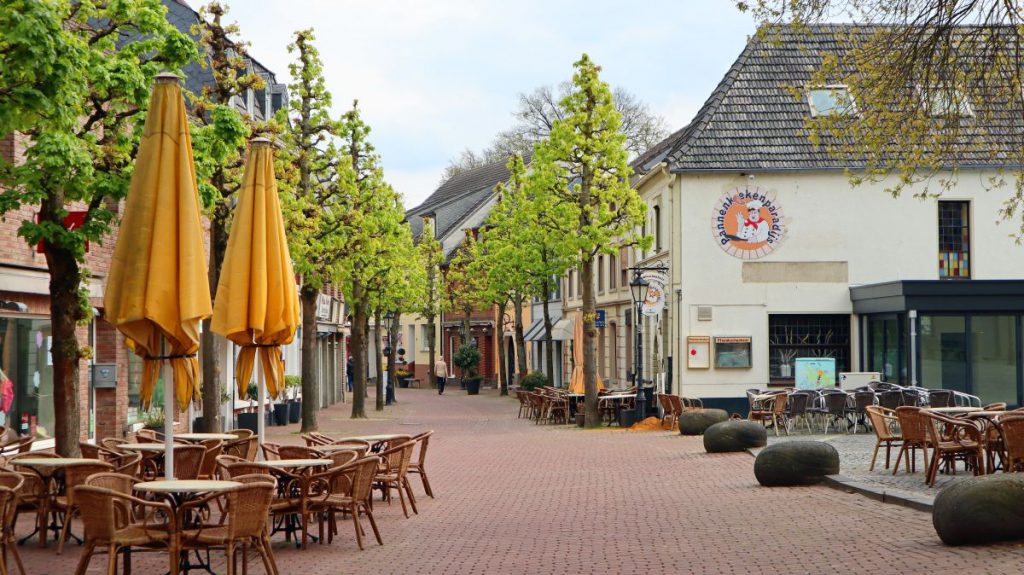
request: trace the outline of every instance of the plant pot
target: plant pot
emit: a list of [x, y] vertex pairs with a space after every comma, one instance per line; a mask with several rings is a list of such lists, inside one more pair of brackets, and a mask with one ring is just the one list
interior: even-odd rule
[[636, 411], [633, 409], [625, 409], [619, 411], [618, 416], [619, 428], [626, 428], [630, 427], [636, 423]]
[[575, 417], [575, 422], [577, 426], [581, 428], [585, 427], [585, 414], [583, 413], [577, 413]]
[[253, 434], [258, 433], [258, 422], [259, 414], [254, 412], [252, 413], [243, 413], [238, 414], [237, 423], [237, 427], [240, 429], [247, 429], [253, 432]]
[[302, 412], [302, 404], [301, 400], [295, 400], [287, 402], [289, 406], [289, 410], [288, 419], [289, 423], [297, 423], [300, 421]]
[[290, 409], [288, 403], [278, 403], [273, 406], [273, 418], [276, 426], [284, 426], [288, 424], [289, 420], [289, 413]]
[[409, 382], [407, 378], [403, 377], [398, 379], [399, 387], [404, 389], [409, 388]]
[[466, 390], [468, 395], [478, 395], [480, 389], [481, 379], [475, 378], [464, 381]]
[[204, 418], [201, 416], [197, 416], [193, 420], [192, 428], [193, 432], [199, 432], [204, 431], [203, 422]]

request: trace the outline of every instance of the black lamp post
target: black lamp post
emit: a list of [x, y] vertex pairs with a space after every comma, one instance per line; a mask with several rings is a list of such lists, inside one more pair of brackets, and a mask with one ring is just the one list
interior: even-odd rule
[[643, 378], [642, 341], [642, 306], [647, 297], [650, 285], [641, 275], [641, 269], [635, 268], [633, 278], [629, 285], [635, 309], [635, 326], [634, 381], [636, 385], [635, 413], [635, 421], [641, 422], [646, 412], [645, 406], [646, 398], [642, 388]]
[[395, 318], [393, 312], [389, 311], [384, 316], [384, 325], [387, 335], [387, 368], [388, 376], [386, 390], [386, 398], [385, 405], [391, 405], [394, 401], [394, 382], [390, 379], [391, 369], [393, 364], [394, 344], [392, 340], [392, 330]]

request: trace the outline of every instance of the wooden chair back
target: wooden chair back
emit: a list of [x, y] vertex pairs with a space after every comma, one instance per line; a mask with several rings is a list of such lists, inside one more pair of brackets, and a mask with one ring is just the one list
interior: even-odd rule
[[174, 473], [174, 478], [181, 480], [191, 480], [198, 479], [202, 465], [206, 450], [202, 445], [175, 445], [173, 449]]
[[112, 472], [103, 472], [99, 473], [95, 473], [86, 478], [84, 485], [108, 489], [122, 494], [131, 495], [135, 484], [139, 482], [138, 478], [124, 474]]
[[290, 445], [283, 445], [278, 448], [278, 454], [280, 459], [317, 459], [324, 458], [324, 453], [311, 447]]
[[894, 426], [898, 424], [898, 419], [894, 410], [872, 405], [864, 408], [877, 438], [881, 440], [897, 440], [902, 438], [894, 429]]
[[222, 440], [213, 439], [201, 442], [205, 450], [201, 464], [199, 474], [199, 478], [212, 478], [216, 471], [216, 458], [221, 455], [224, 444]]
[[418, 451], [415, 457], [415, 461], [420, 468], [424, 466], [430, 439], [434, 432], [433, 430], [429, 430], [413, 437], [412, 439], [419, 447]]
[[64, 482], [66, 491], [67, 503], [69, 508], [76, 504], [75, 497], [75, 488], [85, 484], [88, 477], [94, 474], [114, 471], [114, 466], [109, 463], [97, 461], [98, 462], [92, 463], [67, 466], [64, 471]]
[[925, 445], [930, 439], [928, 428], [931, 424], [929, 418], [920, 408], [912, 406], [900, 406], [896, 411], [904, 441], [908, 442], [912, 442], [919, 445]]
[[1005, 453], [1004, 470], [1008, 472], [1015, 471], [1024, 471], [1024, 414], [1020, 415], [1010, 415], [1002, 416], [999, 420], [999, 424], [1002, 430]]
[[277, 460], [282, 459], [280, 456], [278, 451], [281, 446], [278, 444], [270, 442], [263, 442], [260, 446], [264, 456], [264, 460], [270, 461], [271, 460]]

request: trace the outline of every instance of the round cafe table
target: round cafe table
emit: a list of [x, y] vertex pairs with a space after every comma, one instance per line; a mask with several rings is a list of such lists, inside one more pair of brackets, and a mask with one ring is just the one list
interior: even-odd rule
[[187, 433], [175, 434], [172, 438], [192, 442], [200, 442], [208, 440], [218, 440], [227, 441], [237, 439], [236, 435], [224, 433], [208, 433], [196, 432], [194, 433]]
[[51, 498], [57, 495], [60, 489], [58, 482], [52, 481], [56, 472], [70, 466], [97, 463], [97, 459], [81, 458], [43, 457], [34, 458], [30, 457], [13, 459], [9, 464], [15, 466], [22, 466], [30, 469], [40, 477], [46, 490], [42, 499], [42, 509], [39, 515], [36, 530], [19, 541], [24, 544], [32, 535], [39, 534], [39, 546], [45, 548], [46, 544], [46, 530], [53, 530], [55, 534], [59, 533], [61, 526], [54, 523], [47, 527], [46, 522], [49, 512]]
[[[180, 507], [185, 503], [202, 495], [227, 491], [242, 486], [240, 482], [216, 480], [158, 480], [136, 483], [133, 490], [163, 496], [170, 504], [179, 520], [175, 522], [180, 529], [186, 523], [185, 518], [180, 516]], [[191, 563], [188, 552], [183, 550], [179, 554], [179, 572], [186, 573], [193, 569], [202, 569], [212, 574], [208, 554], [205, 563], [196, 549], [196, 563]]]
[[146, 452], [159, 452], [161, 453], [165, 451], [165, 443], [126, 443], [124, 444], [119, 444], [117, 448], [131, 451]]
[[982, 411], [982, 407], [969, 407], [963, 406], [961, 407], [948, 407], [926, 408], [928, 410], [936, 413], [953, 415], [956, 414], [965, 414]]
[[266, 467], [285, 470], [298, 469], [308, 469], [316, 467], [329, 466], [333, 461], [329, 459], [283, 459], [279, 460], [270, 460], [257, 463]]

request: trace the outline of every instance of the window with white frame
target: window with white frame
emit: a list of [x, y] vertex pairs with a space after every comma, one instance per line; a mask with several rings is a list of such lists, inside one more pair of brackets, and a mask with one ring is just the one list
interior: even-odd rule
[[856, 115], [856, 108], [854, 100], [846, 85], [832, 85], [808, 88], [807, 98], [810, 109], [811, 117], [817, 117], [837, 115]]

